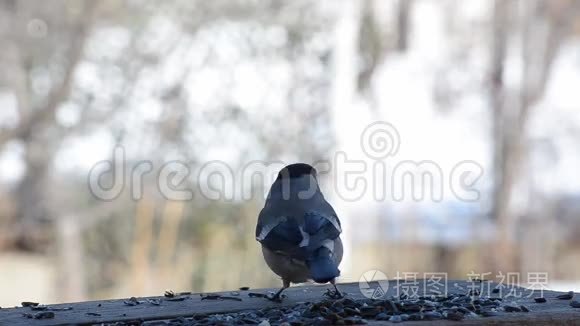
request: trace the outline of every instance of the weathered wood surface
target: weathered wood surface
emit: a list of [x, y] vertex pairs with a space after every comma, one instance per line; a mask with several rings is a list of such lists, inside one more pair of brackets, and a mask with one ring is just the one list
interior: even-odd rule
[[[239, 298], [243, 301], [217, 300], [202, 300], [201, 294], [188, 294], [183, 301], [169, 301], [162, 296], [156, 297], [138, 298], [142, 303], [131, 307], [123, 302], [127, 299], [82, 302], [78, 303], [49, 305], [49, 307], [60, 309], [70, 307], [68, 311], [54, 311], [54, 318], [38, 320], [27, 318], [23, 315], [37, 312], [28, 307], [10, 308], [0, 308], [0, 325], [36, 325], [95, 324], [124, 321], [137, 321], [164, 320], [180, 317], [189, 317], [197, 313], [220, 313], [262, 308], [291, 306], [301, 302], [313, 302], [321, 300], [329, 286], [308, 285], [292, 287], [286, 291], [287, 297], [282, 303], [275, 303], [262, 298], [253, 298], [248, 296], [248, 292], [266, 293], [276, 289], [264, 289], [245, 291], [239, 291]], [[527, 313], [507, 313], [501, 316], [468, 320], [458, 322], [442, 320], [433, 322], [429, 321], [404, 322], [405, 325], [447, 325], [468, 324], [477, 325], [481, 324], [498, 325], [520, 325], [532, 323], [546, 325], [580, 325], [580, 308], [572, 308], [569, 304], [571, 300], [561, 300], [554, 298], [561, 293], [545, 290], [543, 294], [548, 303], [534, 303], [533, 298], [539, 296], [539, 291], [527, 299], [528, 291], [522, 298], [506, 299], [525, 305], [532, 311]], [[339, 284], [342, 291], [347, 292], [350, 297], [354, 299], [364, 298], [357, 283]], [[448, 289], [449, 293], [465, 293], [471, 284], [464, 281], [448, 281]], [[391, 280], [386, 296], [397, 295], [401, 289], [396, 289], [396, 284]], [[146, 299], [153, 299], [160, 300], [160, 306], [149, 303]], [[387, 322], [370, 321], [370, 325], [391, 324]], [[231, 296], [230, 292], [220, 292], [220, 294]], [[418, 287], [423, 288], [423, 282], [419, 281]], [[491, 296], [500, 296], [495, 293]]]

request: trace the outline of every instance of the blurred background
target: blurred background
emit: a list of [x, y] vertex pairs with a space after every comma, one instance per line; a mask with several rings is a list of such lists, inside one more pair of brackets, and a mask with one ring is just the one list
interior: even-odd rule
[[[546, 272], [552, 289], [580, 290], [580, 33], [580, 2], [572, 0], [398, 0], [282, 1], [275, 0], [153, 1], [128, 0], [72, 1], [0, 0], [0, 285], [0, 306], [18, 305], [22, 301], [58, 302], [162, 294], [164, 290], [209, 291], [280, 286], [280, 281], [266, 267], [254, 237], [255, 223], [271, 179], [250, 185], [257, 193], [249, 199], [212, 200], [202, 195], [195, 172], [181, 186], [194, 192], [191, 201], [168, 200], [160, 193], [156, 178], [165, 163], [179, 159], [193, 170], [218, 159], [237, 173], [251, 162], [332, 162], [338, 150], [352, 158], [375, 163], [360, 150], [360, 137], [365, 125], [387, 120], [401, 136], [398, 153], [383, 159], [388, 163], [433, 161], [444, 171], [442, 200], [405, 198], [376, 200], [370, 190], [357, 200], [346, 200], [334, 192], [333, 175], [342, 173], [332, 168], [319, 179], [345, 226], [346, 260], [342, 265], [343, 281], [358, 281], [362, 273], [376, 268], [392, 279], [399, 272], [448, 272], [449, 278], [466, 279], [468, 273], [520, 273], [524, 284], [528, 272]], [[117, 145], [125, 150], [124, 167], [130, 171], [142, 161], [150, 161], [153, 171], [145, 177], [142, 196], [135, 201], [127, 187], [114, 200], [102, 201], [90, 192], [88, 174], [99, 161], [112, 160]], [[464, 201], [449, 191], [448, 176], [457, 162], [474, 160], [484, 173], [474, 186], [479, 193], [476, 200]]]

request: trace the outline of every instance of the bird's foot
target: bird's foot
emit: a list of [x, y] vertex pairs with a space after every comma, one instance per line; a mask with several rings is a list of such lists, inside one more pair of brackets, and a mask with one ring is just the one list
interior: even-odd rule
[[282, 294], [278, 292], [279, 293], [270, 293], [264, 297], [266, 298], [266, 299], [273, 302], [281, 303], [282, 301], [286, 296], [287, 295]]
[[336, 288], [337, 289], [331, 290], [332, 289], [327, 289], [323, 296], [325, 296], [331, 299], [341, 299], [345, 297], [347, 293], [341, 292]]

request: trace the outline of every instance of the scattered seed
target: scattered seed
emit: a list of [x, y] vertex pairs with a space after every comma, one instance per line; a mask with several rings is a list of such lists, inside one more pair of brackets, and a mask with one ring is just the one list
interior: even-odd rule
[[401, 310], [405, 312], [418, 312], [422, 310], [422, 309], [421, 305], [412, 303], [408, 304], [405, 304], [405, 305], [401, 307]]
[[[189, 318], [184, 317], [169, 321], [164, 321], [163, 325], [239, 325], [243, 324], [297, 326], [316, 325], [320, 326], [329, 325], [345, 325], [366, 324], [367, 320], [388, 321], [395, 323], [423, 320], [432, 321], [443, 319], [450, 321], [460, 321], [480, 317], [503, 316], [504, 312], [517, 313], [524, 313], [531, 310], [525, 306], [512, 302], [504, 304], [500, 297], [491, 298], [484, 296], [474, 297], [465, 292], [442, 295], [429, 295], [414, 297], [395, 297], [387, 299], [354, 299], [349, 297], [337, 299], [325, 299], [315, 302], [301, 302], [290, 306], [280, 307], [265, 307], [257, 309], [225, 314], [196, 314]], [[241, 297], [236, 295], [208, 293], [200, 295], [203, 300], [230, 300], [241, 301]], [[267, 298], [273, 294], [247, 292], [249, 297]], [[183, 297], [165, 298], [165, 300], [178, 299], [182, 301]]]
[[49, 307], [48, 309], [51, 311], [66, 311], [73, 310], [73, 307], [69, 307], [71, 306], [67, 307]]
[[247, 324], [257, 324], [260, 322], [255, 319], [249, 318], [243, 318], [242, 321]]
[[505, 305], [504, 308], [505, 311], [508, 312], [520, 312], [523, 310], [519, 307], [514, 305]]
[[153, 305], [159, 306], [160, 304], [161, 306], [161, 300], [159, 299], [147, 299], [147, 302]]
[[26, 302], [26, 301], [21, 303], [22, 307], [34, 307], [39, 305], [39, 303], [35, 302]]
[[464, 315], [463, 313], [450, 311], [450, 312], [447, 313], [447, 319], [457, 321], [459, 321], [464, 319]]
[[55, 313], [53, 312], [41, 312], [34, 315], [35, 320], [36, 319], [51, 319], [55, 317]]
[[520, 307], [521, 311], [526, 312], [530, 312], [529, 308], [525, 307], [527, 306], [521, 305]]
[[486, 317], [492, 317], [499, 316], [499, 314], [497, 312], [493, 311], [482, 311], [481, 316]]
[[175, 293], [171, 290], [167, 290], [169, 291], [165, 291], [164, 296], [168, 298], [170, 298], [175, 297]]
[[395, 305], [393, 301], [389, 300], [385, 300], [385, 308], [391, 312], [394, 313], [398, 313], [399, 311], [399, 310], [396, 305]]
[[442, 319], [443, 317], [441, 313], [434, 311], [429, 311], [424, 313], [424, 319], [429, 320], [433, 320]]
[[562, 300], [569, 300], [573, 298], [574, 297], [574, 293], [573, 291], [569, 291], [568, 293], [560, 295], [559, 295], [555, 298]]
[[262, 293], [249, 292], [248, 295], [250, 297], [263, 298], [267, 297], [267, 295]]
[[123, 301], [125, 305], [132, 306], [134, 306], [140, 304], [140, 302], [134, 297], [129, 298], [131, 299], [125, 300]]
[[398, 323], [402, 322], [402, 320], [400, 316], [398, 315], [394, 315], [392, 316], [387, 320], [393, 323]]
[[374, 319], [379, 320], [389, 320], [390, 317], [386, 314], [384, 313], [380, 313], [374, 317], [376, 318]]
[[343, 297], [346, 294], [338, 292], [334, 290], [326, 289], [326, 292], [322, 294], [325, 296], [332, 299], [339, 299]]
[[54, 312], [46, 311], [42, 311], [44, 312], [41, 312], [33, 314], [23, 314], [24, 317], [32, 319], [51, 319], [55, 317], [55, 316]]
[[537, 303], [543, 303], [547, 302], [546, 298], [542, 297], [538, 297], [534, 298], [534, 301]]
[[361, 307], [360, 309], [360, 313], [362, 317], [369, 318], [369, 317], [374, 318], [378, 313], [379, 315], [380, 311], [378, 307], [371, 306], [367, 306], [365, 307]]
[[170, 320], [170, 324], [177, 324], [182, 325], [187, 323], [187, 320], [183, 317], [177, 317], [179, 318], [175, 318]]
[[202, 294], [201, 297], [202, 297], [201, 300], [225, 300], [238, 301], [242, 301], [242, 299], [238, 297], [230, 296], [225, 296], [217, 294]]
[[91, 316], [95, 316], [100, 317], [101, 315], [102, 314], [91, 312], [87, 312], [86, 315]]
[[179, 296], [181, 297], [170, 297], [165, 299], [165, 301], [173, 301], [171, 302], [178, 301], [183, 301], [188, 297], [184, 296]]
[[66, 311], [74, 309], [71, 307], [53, 307], [41, 305], [37, 306], [30, 306], [31, 310], [34, 311]]
[[[348, 325], [354, 325], [367, 324], [367, 322], [366, 320], [359, 317], [346, 317], [348, 318], [344, 318], [345, 324]], [[293, 325], [292, 322], [291, 325]]]
[[355, 308], [346, 307], [345, 309], [344, 307], [344, 311], [347, 315], [351, 316], [355, 316], [360, 314], [360, 311]]
[[217, 300], [221, 298], [221, 296], [217, 294], [200, 294], [202, 302], [204, 300]]

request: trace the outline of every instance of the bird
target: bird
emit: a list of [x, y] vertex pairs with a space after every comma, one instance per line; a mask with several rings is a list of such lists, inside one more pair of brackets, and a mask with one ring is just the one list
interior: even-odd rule
[[320, 189], [318, 182], [316, 169], [307, 163], [295, 163], [286, 166], [280, 170], [268, 193], [263, 209], [259, 213], [256, 229], [256, 239], [261, 245], [263, 256], [268, 267], [282, 279], [282, 289], [267, 298], [273, 301], [281, 301], [283, 291], [289, 287], [291, 283], [303, 283], [312, 280], [317, 283], [325, 284], [330, 282], [334, 287], [334, 291], [327, 290], [328, 295], [335, 298], [344, 297], [336, 285], [336, 279], [340, 274], [338, 267], [342, 259], [343, 253], [343, 248], [340, 236], [342, 231], [340, 221], [332, 206], [327, 202]]

